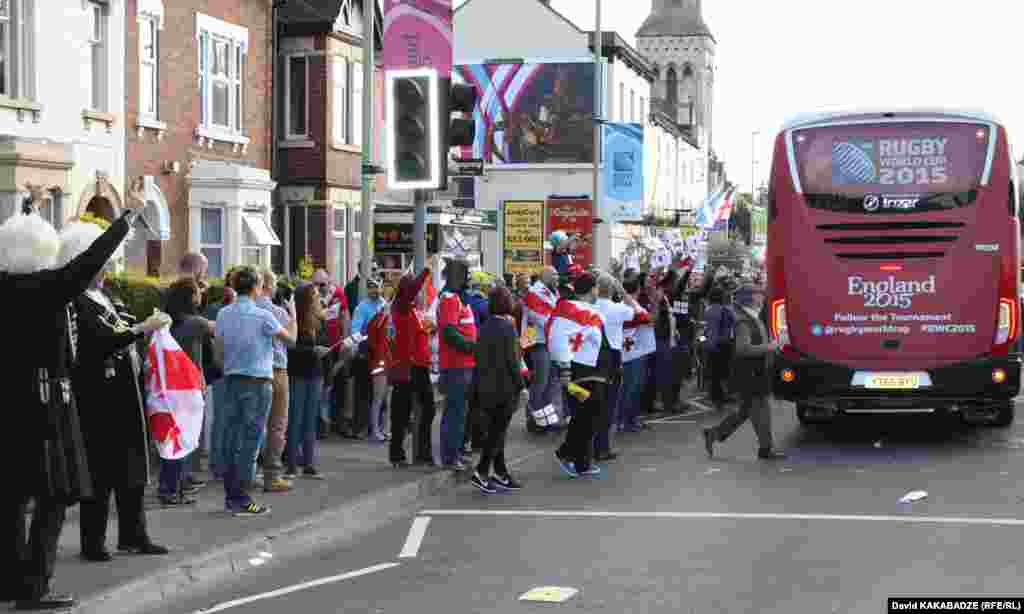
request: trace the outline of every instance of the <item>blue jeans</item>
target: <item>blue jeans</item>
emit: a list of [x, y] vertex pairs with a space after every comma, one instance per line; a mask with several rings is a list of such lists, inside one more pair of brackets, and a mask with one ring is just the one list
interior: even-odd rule
[[158, 495], [162, 497], [175, 497], [179, 492], [182, 480], [185, 476], [185, 465], [191, 462], [190, 456], [185, 458], [176, 460], [160, 459], [160, 466]]
[[291, 376], [289, 382], [289, 396], [290, 400], [286, 454], [289, 467], [315, 467], [317, 438], [319, 429], [319, 421], [323, 390], [323, 379], [319, 377], [310, 378], [298, 376]]
[[471, 381], [473, 369], [441, 369], [439, 382], [446, 397], [446, 407], [440, 424], [441, 452], [441, 459], [443, 464], [452, 464], [461, 459], [464, 436], [466, 409], [466, 394]]
[[209, 468], [211, 473], [219, 477], [223, 477], [226, 462], [225, 453], [225, 422], [223, 418], [225, 414], [225, 402], [226, 382], [223, 377], [210, 384], [212, 388], [212, 407], [208, 407], [207, 411], [213, 411], [210, 434]]
[[218, 409], [224, 423], [224, 450], [225, 454], [224, 481], [227, 507], [243, 506], [250, 501], [247, 490], [254, 479], [255, 463], [263, 439], [266, 422], [271, 408], [273, 391], [271, 379], [259, 380], [229, 375], [225, 380], [224, 403]]
[[639, 426], [639, 414], [641, 399], [641, 391], [646, 380], [648, 372], [648, 363], [652, 355], [648, 355], [631, 361], [624, 364], [620, 407], [617, 415], [619, 428], [626, 428]]
[[529, 401], [526, 415], [527, 423], [532, 422], [532, 416], [530, 412], [541, 409], [555, 402], [555, 395], [560, 394], [559, 379], [547, 349], [544, 344], [534, 346], [528, 350], [532, 366], [532, 380], [529, 387]]

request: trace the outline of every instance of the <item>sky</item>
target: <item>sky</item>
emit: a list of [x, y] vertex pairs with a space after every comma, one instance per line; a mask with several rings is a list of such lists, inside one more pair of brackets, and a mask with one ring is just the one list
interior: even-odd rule
[[[746, 192], [751, 184], [752, 158], [758, 162], [753, 173], [759, 186], [769, 172], [772, 144], [780, 124], [790, 115], [827, 108], [929, 107], [983, 109], [997, 115], [1008, 128], [1011, 143], [1017, 142], [1024, 127], [1024, 86], [1015, 72], [1024, 61], [1024, 46], [1019, 44], [1024, 5], [1020, 0], [791, 0], [703, 0], [705, 19], [717, 42], [713, 148], [726, 164], [727, 177]], [[649, 12], [652, 0], [602, 0], [602, 30], [614, 30], [633, 45], [636, 33]], [[594, 28], [596, 0], [550, 0], [553, 7], [586, 31]]]

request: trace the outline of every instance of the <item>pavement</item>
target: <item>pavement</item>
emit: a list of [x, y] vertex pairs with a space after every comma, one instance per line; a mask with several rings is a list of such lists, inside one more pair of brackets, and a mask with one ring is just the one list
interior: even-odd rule
[[[397, 470], [387, 461], [387, 445], [343, 439], [335, 435], [320, 442], [318, 466], [325, 480], [297, 479], [292, 493], [264, 494], [258, 489], [253, 496], [273, 509], [266, 517], [239, 519], [224, 513], [222, 482], [209, 482], [197, 496], [197, 505], [164, 508], [156, 499], [155, 486], [147, 495], [147, 520], [151, 539], [172, 549], [170, 556], [138, 556], [117, 553], [116, 513], [113, 509], [107, 542], [116, 559], [108, 564], [87, 563], [79, 558], [80, 543], [77, 507], [71, 510], [60, 541], [54, 589], [80, 597], [78, 612], [112, 614], [149, 611], [167, 600], [187, 599], [190, 595], [235, 579], [272, 560], [287, 558], [331, 546], [337, 548], [412, 512], [421, 501], [469, 478], [436, 468], [416, 467]], [[558, 433], [527, 435], [521, 412], [512, 420], [506, 454], [511, 464], [523, 463], [538, 455], [548, 455], [563, 437]], [[434, 424], [434, 451], [438, 454], [439, 419]]]
[[[621, 459], [605, 464], [602, 478], [571, 480], [560, 474], [546, 448], [520, 462], [514, 472], [525, 485], [524, 491], [487, 497], [460, 483], [419, 501], [356, 540], [288, 558], [272, 558], [247, 573], [151, 610], [159, 614], [321, 612], [512, 614], [559, 611], [606, 613], [823, 612], [869, 614], [884, 611], [887, 596], [1020, 596], [1021, 557], [1018, 537], [1023, 526], [1024, 424], [1005, 429], [966, 427], [957, 421], [930, 416], [845, 418], [828, 427], [801, 428], [789, 403], [774, 404], [776, 444], [790, 453], [785, 462], [759, 462], [751, 427], [745, 426], [709, 460], [704, 453], [699, 429], [722, 418], [704, 408], [655, 420], [653, 429], [618, 437]], [[530, 590], [558, 586], [566, 591], [541, 591], [545, 599], [568, 596], [564, 604], [522, 601]], [[916, 503], [899, 503], [913, 489], [928, 493]]]

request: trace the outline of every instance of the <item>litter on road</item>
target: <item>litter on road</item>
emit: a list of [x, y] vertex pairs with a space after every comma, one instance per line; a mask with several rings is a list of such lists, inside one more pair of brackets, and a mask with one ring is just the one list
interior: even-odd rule
[[900, 503], [909, 503], [917, 501], [924, 499], [928, 497], [928, 493], [925, 491], [911, 491], [905, 495], [900, 499]]
[[579, 592], [577, 589], [569, 587], [537, 587], [523, 594], [518, 600], [523, 601], [557, 603], [562, 603], [572, 598]]

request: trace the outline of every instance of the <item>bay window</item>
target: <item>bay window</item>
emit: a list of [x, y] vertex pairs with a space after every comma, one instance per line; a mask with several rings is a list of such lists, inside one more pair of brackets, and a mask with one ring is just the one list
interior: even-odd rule
[[159, 115], [158, 109], [159, 57], [159, 30], [157, 20], [152, 18], [143, 18], [139, 20], [140, 34], [140, 114], [157, 120]]
[[90, 108], [95, 111], [107, 111], [108, 103], [107, 91], [108, 87], [108, 77], [109, 55], [107, 13], [106, 7], [96, 2], [89, 2], [90, 23], [91, 71], [91, 93]]
[[209, 263], [209, 274], [214, 277], [224, 276], [224, 209], [219, 207], [204, 207], [201, 211], [201, 239], [200, 251], [207, 259]]
[[332, 64], [333, 92], [333, 140], [336, 145], [349, 144], [349, 110], [351, 103], [349, 96], [349, 62], [342, 58], [335, 58]]

